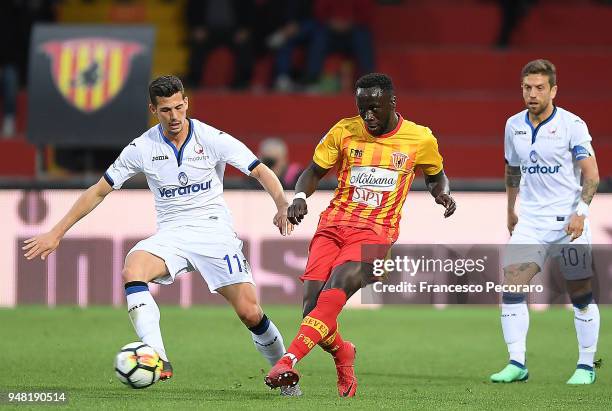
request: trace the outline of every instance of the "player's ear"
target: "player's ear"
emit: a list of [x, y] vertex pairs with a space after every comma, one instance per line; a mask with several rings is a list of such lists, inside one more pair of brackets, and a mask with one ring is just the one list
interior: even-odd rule
[[152, 114], [156, 114], [156, 106], [152, 105], [154, 104], [149, 103], [148, 106], [149, 109]]
[[559, 86], [555, 85], [551, 88], [551, 99], [554, 99], [557, 93], [558, 87]]
[[396, 108], [396, 97], [397, 96], [393, 95], [391, 97], [390, 103], [391, 101], [391, 105], [394, 111]]
[[185, 95], [183, 99], [186, 109], [187, 109], [189, 105], [188, 97], [186, 96]]

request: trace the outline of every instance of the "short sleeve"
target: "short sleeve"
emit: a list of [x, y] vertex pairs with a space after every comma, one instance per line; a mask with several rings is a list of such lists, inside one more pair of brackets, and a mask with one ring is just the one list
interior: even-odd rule
[[416, 154], [415, 166], [419, 167], [425, 175], [435, 175], [439, 173], [443, 170], [443, 160], [438, 148], [437, 140], [434, 136], [429, 128], [425, 127], [424, 130], [423, 140]]
[[323, 168], [328, 169], [332, 168], [338, 161], [341, 150], [341, 143], [343, 128], [337, 124], [322, 138], [315, 149], [313, 157], [313, 162]]
[[585, 122], [576, 115], [571, 121], [569, 125], [569, 132], [570, 136], [569, 147], [572, 153], [573, 158], [577, 161], [585, 159], [594, 155], [594, 151], [591, 144], [592, 138], [589, 133], [588, 128]]
[[514, 145], [513, 138], [512, 130], [510, 126], [509, 122], [507, 122], [505, 127], [504, 146], [504, 154], [506, 163], [510, 166], [515, 167], [520, 167], [520, 159]]
[[142, 172], [143, 168], [142, 157], [136, 142], [132, 142], [122, 150], [119, 156], [111, 166], [107, 170], [104, 174], [105, 180], [115, 189], [119, 189], [123, 184], [126, 181], [137, 173]]
[[217, 135], [214, 139], [215, 149], [221, 162], [228, 163], [248, 176], [260, 162], [253, 152], [242, 142], [225, 132], [219, 131]]
[[586, 124], [583, 120], [576, 116], [575, 118], [571, 120], [569, 127], [570, 137], [570, 144], [569, 148], [573, 150], [575, 146], [582, 145], [585, 143], [589, 143], [593, 140], [589, 133], [588, 128]]

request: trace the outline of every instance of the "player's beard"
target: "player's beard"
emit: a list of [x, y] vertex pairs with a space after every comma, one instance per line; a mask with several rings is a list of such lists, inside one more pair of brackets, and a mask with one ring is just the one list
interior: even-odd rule
[[538, 104], [534, 106], [527, 104], [527, 108], [530, 113], [534, 116], [536, 117], [541, 115], [548, 107], [551, 103], [549, 99], [546, 103], [542, 102], [538, 102]]

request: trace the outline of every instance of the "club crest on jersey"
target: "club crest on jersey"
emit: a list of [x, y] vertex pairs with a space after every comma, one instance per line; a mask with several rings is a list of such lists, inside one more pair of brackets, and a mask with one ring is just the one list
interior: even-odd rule
[[538, 159], [538, 156], [536, 151], [534, 150], [532, 150], [529, 155], [529, 157], [532, 163], [536, 163]]
[[202, 154], [204, 151], [203, 146], [201, 144], [197, 143], [195, 143], [194, 148], [195, 153], [198, 154]]
[[182, 186], [186, 186], [188, 183], [188, 177], [185, 172], [180, 172], [178, 175], [178, 180], [181, 185]]
[[41, 45], [40, 50], [51, 58], [50, 67], [52, 76], [56, 87], [65, 100], [78, 110], [89, 113], [97, 111], [115, 98], [123, 87], [130, 73], [132, 59], [144, 50], [144, 46], [137, 42], [98, 37], [87, 37], [64, 40], [52, 40]]
[[409, 159], [409, 157], [407, 154], [399, 152], [393, 152], [392, 155], [392, 162], [393, 166], [397, 169], [403, 169], [406, 163]]

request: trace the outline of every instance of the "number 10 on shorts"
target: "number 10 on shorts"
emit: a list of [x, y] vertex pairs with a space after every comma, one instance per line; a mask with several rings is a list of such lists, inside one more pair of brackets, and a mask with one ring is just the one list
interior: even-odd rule
[[230, 255], [226, 255], [223, 259], [227, 262], [228, 268], [230, 274], [233, 274], [232, 263], [231, 259], [234, 259], [235, 259], [238, 270], [238, 272], [243, 272], [242, 267], [239, 256], [235, 253], [230, 259]]

